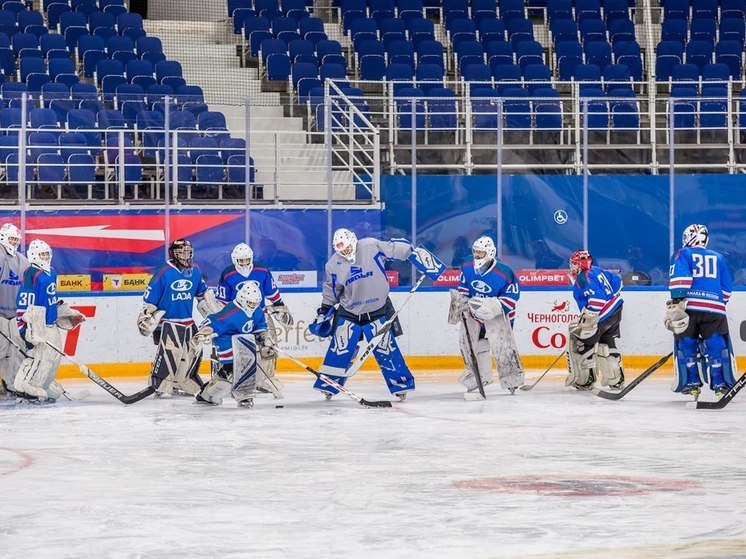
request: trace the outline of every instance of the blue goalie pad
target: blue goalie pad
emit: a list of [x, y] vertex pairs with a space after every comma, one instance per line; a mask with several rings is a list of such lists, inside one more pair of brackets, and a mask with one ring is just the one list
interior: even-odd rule
[[334, 327], [334, 323], [336, 307], [331, 307], [320, 321], [318, 316], [308, 327], [309, 332], [321, 338], [327, 338], [332, 335]]
[[446, 269], [446, 265], [431, 252], [420, 245], [415, 248], [408, 258], [408, 259], [417, 269], [428, 277], [433, 280], [437, 280]]
[[672, 388], [673, 392], [681, 392], [686, 385], [697, 384], [702, 384], [702, 380], [707, 373], [707, 369], [702, 345], [696, 340], [692, 338], [685, 338], [681, 340], [674, 339], [674, 368], [675, 376]]

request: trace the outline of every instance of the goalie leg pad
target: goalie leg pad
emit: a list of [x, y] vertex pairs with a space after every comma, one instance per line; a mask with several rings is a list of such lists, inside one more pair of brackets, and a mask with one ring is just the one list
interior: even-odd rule
[[[4, 381], [6, 386], [12, 389], [17, 371], [19, 370], [24, 358], [17, 348], [12, 345], [5, 337], [0, 336], [0, 377]], [[20, 336], [15, 318], [7, 319], [0, 316], [0, 330], [21, 348], [25, 347], [25, 343]]]
[[524, 373], [512, 330], [505, 315], [501, 315], [484, 323], [486, 337], [489, 343], [491, 353], [496, 363], [499, 380], [502, 388], [513, 391], [524, 384]]
[[581, 390], [590, 388], [595, 381], [595, 345], [587, 346], [580, 340], [573, 335], [569, 335], [567, 345], [568, 376], [565, 382], [565, 386], [572, 386]]
[[[257, 390], [272, 393], [274, 397], [279, 399], [283, 397], [282, 392], [283, 386], [281, 382], [275, 375], [277, 359], [276, 353], [270, 357], [264, 357], [258, 354], [258, 366], [259, 368], [257, 382]], [[276, 326], [275, 321], [271, 314], [266, 315], [268, 327], [267, 336], [273, 346], [277, 346], [277, 334], [278, 330]]]
[[365, 334], [367, 339], [372, 338], [374, 328], [373, 323], [362, 325], [358, 324], [343, 316], [338, 316], [337, 325], [320, 370], [324, 374], [338, 376], [346, 376], [346, 370], [353, 358], [361, 337]]
[[[467, 313], [466, 320], [469, 329], [468, 333], [469, 339], [467, 339], [467, 335], [466, 328], [462, 322], [459, 332], [459, 343], [461, 352], [465, 367], [464, 373], [459, 378], [459, 382], [469, 391], [477, 390], [477, 384], [474, 369], [477, 366], [484, 385], [490, 384], [493, 378], [492, 367], [492, 359], [488, 340], [482, 337], [480, 339], [481, 325], [469, 315]], [[472, 362], [471, 350], [468, 342], [471, 339], [475, 355], [477, 360], [476, 364]]]
[[601, 383], [604, 386], [619, 387], [624, 380], [623, 371], [621, 361], [621, 355], [616, 349], [612, 350], [607, 344], [598, 343], [595, 359], [595, 367], [599, 374]]
[[[391, 394], [395, 394], [412, 390], [415, 388], [415, 380], [405, 361], [391, 329], [381, 339], [380, 343], [373, 349], [373, 355], [378, 363], [387, 386]], [[386, 321], [385, 317], [381, 317], [378, 322], [380, 327]], [[366, 335], [366, 339], [371, 340]]]
[[724, 336], [716, 331], [711, 337], [703, 341], [702, 350], [706, 359], [707, 368], [709, 373], [710, 386], [712, 389], [719, 388], [726, 384], [729, 389], [735, 384], [732, 350], [730, 343], [729, 336]]
[[674, 353], [675, 357], [674, 364], [675, 378], [671, 389], [675, 392], [683, 392], [685, 387], [693, 387], [702, 385], [701, 374], [702, 367], [697, 340], [688, 336], [678, 339], [674, 338]]
[[[179, 367], [183, 367], [182, 362], [185, 358], [184, 354], [188, 351], [188, 337], [194, 332], [189, 332], [189, 327], [169, 322], [164, 322], [161, 328], [156, 355], [151, 371], [151, 384], [156, 390], [159, 396], [171, 396], [174, 384]], [[181, 374], [186, 376], [187, 370], [182, 370]], [[195, 395], [199, 388], [198, 386], [196, 391], [191, 393]]]
[[257, 356], [256, 341], [254, 335], [248, 334], [240, 334], [232, 337], [233, 355], [233, 372], [232, 395], [238, 403], [251, 399], [255, 396], [257, 365]]
[[224, 397], [231, 392], [232, 386], [231, 382], [219, 376], [215, 376], [207, 383], [202, 388], [198, 395], [198, 401], [201, 397], [202, 401], [215, 405], [221, 405]]

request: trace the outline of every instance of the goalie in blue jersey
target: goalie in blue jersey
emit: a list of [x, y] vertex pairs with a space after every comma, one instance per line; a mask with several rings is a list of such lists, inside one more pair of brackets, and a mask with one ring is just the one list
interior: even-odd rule
[[719, 396], [734, 385], [735, 361], [729, 334], [726, 312], [726, 305], [731, 295], [732, 285], [731, 275], [722, 254], [707, 248], [709, 233], [707, 227], [700, 224], [692, 224], [683, 231], [682, 246], [673, 256], [670, 269], [669, 286], [671, 298], [668, 302], [664, 324], [674, 335], [676, 383], [673, 388], [675, 392], [698, 396], [704, 381], [709, 381], [710, 388]]

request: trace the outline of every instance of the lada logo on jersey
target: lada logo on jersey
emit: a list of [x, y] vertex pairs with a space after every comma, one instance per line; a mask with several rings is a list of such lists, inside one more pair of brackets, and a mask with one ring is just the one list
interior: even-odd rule
[[56, 284], [54, 283], [50, 283], [52, 284], [49, 284], [46, 290], [46, 291], [48, 295], [55, 295], [56, 293]]
[[180, 292], [189, 291], [192, 287], [192, 282], [184, 279], [180, 279], [172, 282], [171, 287], [174, 291]]
[[361, 267], [355, 266], [350, 266], [350, 277], [346, 280], [345, 285], [348, 285], [352, 283], [357, 280], [372, 276], [374, 272], [370, 271], [364, 274]]
[[486, 294], [492, 291], [491, 287], [486, 283], [480, 280], [475, 280], [471, 282], [471, 286], [477, 293]]
[[[19, 276], [9, 269], [9, 278], [3, 279], [0, 283], [6, 285], [16, 286], [20, 286], [22, 282], [20, 280]], [[2, 272], [2, 268], [0, 268], [0, 273]]]

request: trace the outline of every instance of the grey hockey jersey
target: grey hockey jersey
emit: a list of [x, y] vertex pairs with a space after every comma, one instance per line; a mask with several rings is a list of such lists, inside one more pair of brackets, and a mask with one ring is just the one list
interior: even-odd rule
[[0, 247], [0, 316], [8, 319], [15, 318], [16, 314], [16, 296], [23, 280], [23, 274], [29, 266], [28, 259], [17, 251], [12, 257], [3, 247]]

